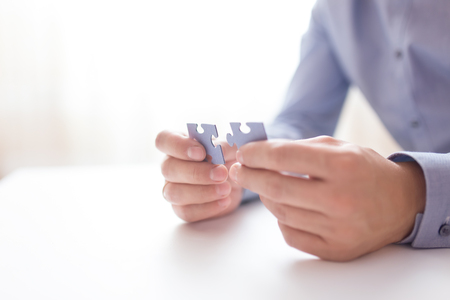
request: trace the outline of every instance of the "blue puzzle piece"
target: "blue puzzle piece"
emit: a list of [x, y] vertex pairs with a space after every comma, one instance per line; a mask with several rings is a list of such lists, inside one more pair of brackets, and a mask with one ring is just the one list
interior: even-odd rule
[[[211, 163], [216, 164], [224, 164], [225, 162], [222, 149], [220, 145], [216, 146], [212, 143], [212, 138], [213, 136], [217, 138], [218, 136], [216, 125], [206, 124], [200, 124], [204, 131], [203, 133], [197, 132], [198, 124], [194, 123], [188, 123], [187, 125], [188, 129], [189, 137], [198, 141], [205, 149], [207, 155], [211, 156]], [[207, 159], [204, 160], [207, 161]]]
[[230, 146], [233, 146], [233, 144], [236, 144], [238, 149], [243, 145], [247, 143], [256, 141], [267, 140], [267, 137], [263, 123], [257, 122], [250, 122], [245, 124], [252, 130], [248, 133], [243, 133], [240, 129], [242, 123], [236, 122], [229, 123], [234, 135], [227, 134], [227, 141]]

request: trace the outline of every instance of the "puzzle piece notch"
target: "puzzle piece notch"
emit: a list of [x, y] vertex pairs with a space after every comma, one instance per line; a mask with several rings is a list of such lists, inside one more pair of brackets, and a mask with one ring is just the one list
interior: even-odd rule
[[[211, 163], [216, 164], [224, 164], [225, 162], [222, 149], [220, 145], [216, 146], [212, 143], [212, 137], [218, 138], [218, 134], [216, 125], [208, 124], [200, 124], [204, 131], [203, 133], [197, 132], [198, 124], [194, 123], [188, 123], [187, 125], [189, 137], [198, 141], [205, 149], [207, 155], [211, 156]], [[204, 160], [207, 161], [207, 159]]]
[[245, 133], [240, 130], [241, 124], [240, 122], [231, 122], [230, 125], [234, 135], [227, 133], [227, 141], [230, 146], [236, 144], [238, 149], [242, 146], [247, 143], [256, 141], [267, 140], [267, 136], [265, 130], [263, 122], [249, 122], [245, 124], [250, 128], [250, 133]]

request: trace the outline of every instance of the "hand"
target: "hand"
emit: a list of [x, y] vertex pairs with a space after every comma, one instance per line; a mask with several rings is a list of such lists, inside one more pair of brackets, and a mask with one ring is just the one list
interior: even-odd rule
[[230, 166], [236, 162], [235, 155], [236, 151], [236, 147], [232, 148], [226, 143], [221, 143], [226, 165], [214, 165], [208, 162], [203, 161], [206, 156], [206, 152], [202, 145], [196, 141], [182, 134], [167, 131], [163, 131], [158, 134], [155, 143], [157, 148], [161, 151], [167, 154], [161, 166], [162, 173], [166, 180], [163, 192], [165, 199], [171, 203], [174, 211], [180, 218], [188, 222], [192, 222], [224, 215], [231, 212], [239, 206], [242, 194], [242, 188], [235, 183], [228, 179], [228, 170]]
[[[240, 148], [237, 154], [238, 163], [230, 168], [230, 177], [240, 185], [260, 194], [262, 202], [275, 216], [287, 244], [302, 251], [310, 253], [326, 260], [347, 261], [376, 250], [388, 244], [400, 241], [412, 231], [416, 214], [424, 211], [425, 195], [425, 183], [422, 171], [418, 163], [395, 163], [381, 156], [373, 150], [344, 142], [328, 137], [318, 137], [313, 139], [294, 141], [270, 141], [250, 143]], [[286, 172], [310, 175], [303, 178], [290, 176]]]

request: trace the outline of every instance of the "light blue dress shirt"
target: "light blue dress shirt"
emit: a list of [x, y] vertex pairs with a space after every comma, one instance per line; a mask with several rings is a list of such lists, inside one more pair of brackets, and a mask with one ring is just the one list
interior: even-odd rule
[[300, 63], [293, 78], [282, 110], [268, 130], [269, 136], [295, 139], [308, 138], [320, 135], [333, 135], [349, 86], [354, 85], [360, 89], [394, 138], [407, 152], [394, 153], [389, 158], [395, 161], [416, 160], [423, 169], [426, 181], [426, 206], [424, 214], [417, 215], [414, 231], [403, 242], [419, 248], [438, 247], [450, 247], [450, 236], [440, 235], [440, 228], [450, 221], [450, 141], [450, 0], [318, 0], [313, 10], [309, 29], [302, 39]]

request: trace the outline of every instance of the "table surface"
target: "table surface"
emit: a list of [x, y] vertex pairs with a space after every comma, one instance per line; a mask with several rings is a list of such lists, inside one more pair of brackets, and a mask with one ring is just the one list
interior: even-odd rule
[[285, 243], [274, 218], [259, 201], [243, 205], [233, 214], [219, 219], [187, 224], [177, 218], [161, 194], [163, 181], [158, 166], [144, 166], [42, 168], [20, 170], [0, 181], [0, 299], [263, 299], [445, 299], [450, 281], [450, 249], [417, 250], [406, 246], [392, 245], [348, 263], [325, 262], [289, 247]]

